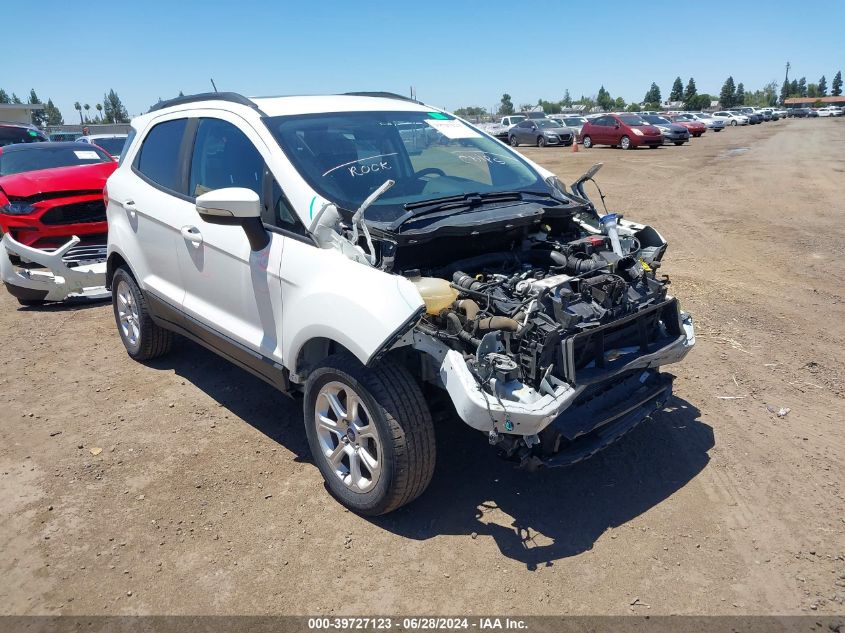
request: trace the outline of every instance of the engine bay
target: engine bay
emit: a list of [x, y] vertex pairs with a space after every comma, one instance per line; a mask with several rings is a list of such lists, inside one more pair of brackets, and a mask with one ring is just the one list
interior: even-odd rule
[[667, 296], [668, 277], [657, 275], [666, 244], [650, 226], [634, 229], [619, 227], [609, 235], [601, 232], [601, 226], [575, 214], [542, 224], [537, 231], [511, 237], [510, 248], [458, 259], [446, 266], [402, 271], [418, 288], [426, 303], [426, 312], [416, 328], [461, 353], [480, 386], [500, 399], [531, 403], [564, 382], [573, 385], [597, 381], [614, 362], [645, 353], [680, 333], [677, 303]]

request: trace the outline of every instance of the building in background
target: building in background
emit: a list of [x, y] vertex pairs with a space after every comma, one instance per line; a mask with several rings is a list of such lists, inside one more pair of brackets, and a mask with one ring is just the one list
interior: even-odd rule
[[29, 124], [32, 124], [32, 111], [44, 110], [44, 104], [0, 104], [0, 121]]

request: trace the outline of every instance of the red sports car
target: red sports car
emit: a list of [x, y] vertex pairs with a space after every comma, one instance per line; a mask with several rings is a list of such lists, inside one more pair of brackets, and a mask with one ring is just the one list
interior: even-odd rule
[[708, 130], [705, 124], [701, 122], [683, 115], [669, 115], [669, 119], [674, 123], [687, 128], [691, 136], [700, 137]]
[[94, 145], [68, 142], [45, 142], [26, 144], [13, 144], [0, 148], [0, 234], [9, 233], [17, 241], [28, 246], [51, 249], [63, 245], [75, 234], [81, 238], [81, 245], [106, 245], [107, 227], [103, 191], [107, 179], [119, 164], [104, 151]]

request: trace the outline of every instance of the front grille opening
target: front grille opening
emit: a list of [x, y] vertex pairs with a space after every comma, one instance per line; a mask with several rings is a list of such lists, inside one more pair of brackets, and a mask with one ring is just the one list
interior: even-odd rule
[[652, 353], [676, 340], [682, 334], [677, 300], [672, 299], [661, 304], [597, 328], [576, 335], [566, 342], [563, 361], [565, 369], [564, 374], [570, 382], [577, 385], [576, 374], [580, 380], [590, 380], [632, 360], [639, 356]]
[[104, 201], [101, 199], [58, 206], [48, 209], [41, 217], [41, 222], [46, 225], [56, 225], [82, 223], [102, 222], [106, 221], [106, 211]]

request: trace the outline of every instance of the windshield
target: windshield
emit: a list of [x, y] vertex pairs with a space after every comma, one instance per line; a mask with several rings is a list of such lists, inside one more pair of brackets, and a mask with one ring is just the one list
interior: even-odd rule
[[126, 138], [124, 137], [110, 137], [108, 138], [104, 138], [92, 139], [92, 142], [113, 156], [119, 156], [123, 148]]
[[582, 117], [569, 117], [564, 119], [565, 124], [569, 126], [582, 126], [587, 120]]
[[404, 204], [472, 193], [530, 190], [547, 193], [548, 188], [537, 174], [518, 155], [454, 118], [443, 113], [409, 112], [345, 112], [272, 117], [265, 120], [271, 132], [300, 175], [323, 197], [350, 211], [357, 209], [365, 199], [389, 178], [397, 183], [367, 209], [366, 218], [389, 223], [405, 213]]
[[559, 122], [551, 120], [539, 120], [535, 122], [539, 128], [558, 128], [562, 125]]
[[526, 119], [526, 117], [521, 115], [516, 115], [514, 116], [510, 116], [509, 118], [511, 123], [517, 123], [521, 121]]
[[619, 117], [624, 123], [630, 126], [642, 126], [647, 124], [640, 116], [636, 115], [624, 115]]
[[642, 118], [649, 123], [654, 124], [664, 125], [668, 125], [672, 122], [662, 117], [654, 115], [644, 115]]
[[100, 149], [94, 146], [62, 147], [51, 147], [52, 143], [46, 143], [0, 153], [0, 176], [54, 168], [83, 165], [106, 162], [112, 162], [113, 159]]

